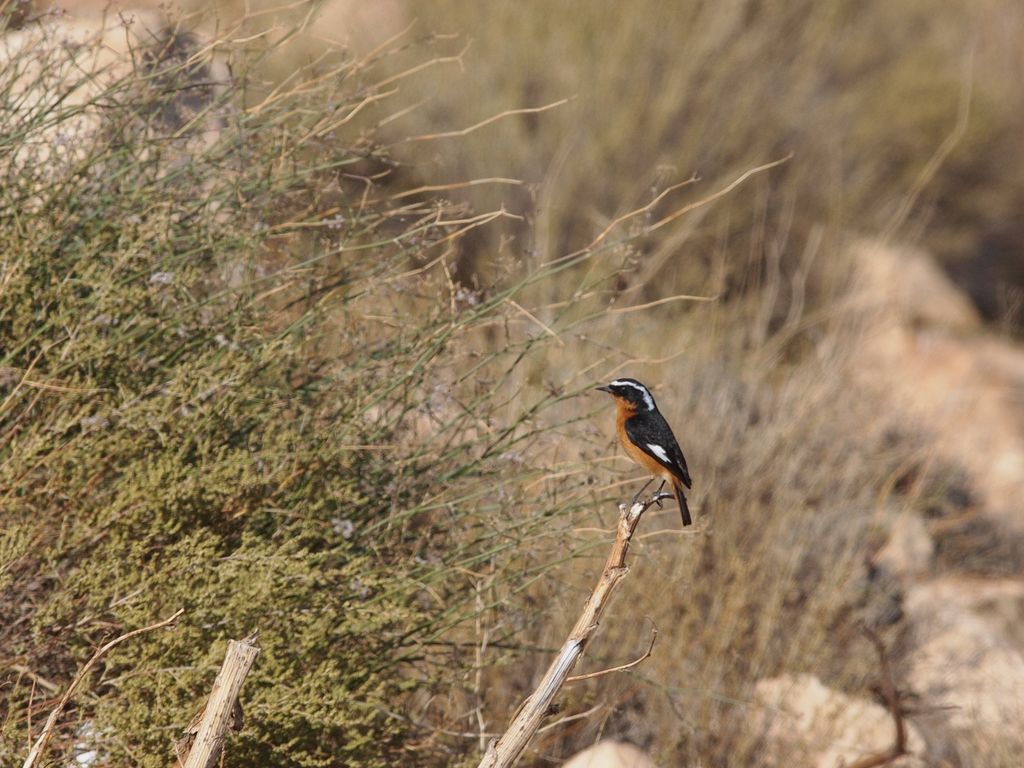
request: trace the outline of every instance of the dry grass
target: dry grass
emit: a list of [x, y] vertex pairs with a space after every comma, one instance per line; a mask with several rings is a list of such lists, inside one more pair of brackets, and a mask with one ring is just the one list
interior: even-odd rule
[[[595, 666], [619, 664], [641, 653], [648, 638], [637, 617], [654, 618], [663, 639], [642, 673], [582, 688], [564, 714], [596, 711], [547, 732], [534, 759], [543, 765], [606, 734], [642, 742], [668, 764], [758, 764], [760, 734], [748, 730], [749, 687], [757, 678], [785, 671], [811, 671], [838, 688], [863, 694], [876, 675], [873, 656], [854, 630], [859, 620], [892, 621], [899, 590], [872, 580], [863, 563], [877, 545], [889, 497], [923, 510], [957, 468], [910, 487], [901, 480], [928, 440], [886, 407], [884, 393], [854, 387], [845, 356], [857, 344], [859, 319], [846, 294], [848, 238], [871, 231], [948, 245], [980, 224], [972, 194], [996, 195], [993, 184], [1015, 171], [987, 166], [1019, 116], [997, 96], [1008, 77], [984, 55], [973, 65], [961, 31], [978, 28], [979, 17], [925, 1], [897, 9], [840, 2], [804, 4], [773, 15], [754, 3], [631, 6], [628, 23], [612, 23], [607, 6], [568, 3], [471, 5], [444, 1], [417, 6], [421, 29], [462, 33], [459, 41], [431, 40], [439, 55], [471, 45], [445, 79], [428, 74], [408, 98], [417, 108], [384, 127], [397, 132], [393, 152], [411, 170], [451, 184], [479, 178], [517, 178], [523, 185], [483, 185], [446, 192], [485, 210], [502, 206], [525, 218], [506, 220], [463, 242], [454, 278], [481, 291], [577, 252], [618, 221], [598, 250], [520, 297], [543, 348], [527, 361], [525, 386], [560, 392], [622, 372], [650, 381], [683, 441], [697, 484], [698, 518], [709, 520], [710, 534], [677, 534], [671, 511], [652, 538], [619, 606], [623, 616], [591, 650]], [[554, 480], [595, 477], [589, 504], [522, 555], [520, 585], [510, 586], [485, 567], [466, 580], [497, 607], [462, 634], [461, 664], [486, 666], [466, 673], [463, 693], [435, 688], [414, 717], [465, 735], [438, 741], [472, 753], [482, 741], [472, 733], [497, 730], [531, 683], [516, 671], [524, 663], [539, 674], [551, 649], [592, 577], [575, 554], [601, 551], [599, 529], [614, 520], [610, 502], [628, 495], [635, 472], [616, 453], [601, 402], [583, 396], [560, 407], [588, 420], [548, 441]], [[725, 198], [654, 231], [662, 217], [721, 188], [748, 169], [793, 151], [785, 167], [763, 174]], [[568, 96], [572, 101], [539, 114], [509, 115], [452, 141], [405, 143], [400, 136], [460, 130], [511, 109], [552, 104]], [[976, 78], [967, 131], [955, 134], [959, 107], [972, 77]], [[935, 175], [922, 176], [950, 136], [959, 139]], [[960, 229], [930, 225], [936, 212], [956, 208]], [[568, 562], [535, 583], [541, 561]], [[660, 196], [696, 172], [702, 180]], [[672, 298], [680, 296], [716, 297], [712, 303]], [[526, 650], [505, 647], [525, 637]]]

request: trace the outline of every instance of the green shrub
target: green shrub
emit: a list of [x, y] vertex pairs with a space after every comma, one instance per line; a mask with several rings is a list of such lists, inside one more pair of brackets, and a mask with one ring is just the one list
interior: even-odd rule
[[[505, 413], [502, 385], [534, 338], [521, 339], [496, 355], [471, 344], [477, 328], [502, 320], [507, 292], [482, 303], [468, 293], [458, 304], [438, 259], [466, 226], [459, 211], [429, 198], [395, 211], [389, 192], [361, 181], [387, 165], [366, 136], [345, 141], [326, 127], [376, 93], [345, 66], [260, 103], [246, 99], [245, 82], [207, 96], [194, 124], [215, 127], [192, 140], [165, 119], [199, 72], [196, 58], [157, 56], [89, 93], [90, 82], [71, 83], [87, 95], [71, 110], [56, 100], [20, 101], [26, 82], [8, 77], [0, 91], [11, 119], [3, 124], [0, 206], [0, 578], [3, 582], [0, 658], [17, 661], [4, 675], [0, 755], [7, 764], [24, 750], [26, 723], [45, 720], [36, 679], [64, 686], [98, 644], [184, 608], [178, 629], [139, 636], [112, 652], [65, 713], [52, 751], [69, 756], [76, 741], [98, 750], [103, 765], [167, 765], [175, 739], [207, 695], [227, 641], [259, 628], [263, 653], [244, 690], [246, 725], [227, 750], [229, 765], [394, 765], [412, 740], [412, 726], [395, 711], [415, 684], [411, 664], [427, 664], [423, 643], [471, 615], [460, 581], [472, 563], [511, 552], [533, 523], [484, 521], [475, 510], [530, 467], [500, 457], [530, 431], [523, 420], [559, 398], [546, 395], [522, 416]], [[67, 122], [93, 110], [103, 113], [103, 123], [67, 156], [50, 156], [44, 168], [26, 161], [25, 145], [52, 140]]]

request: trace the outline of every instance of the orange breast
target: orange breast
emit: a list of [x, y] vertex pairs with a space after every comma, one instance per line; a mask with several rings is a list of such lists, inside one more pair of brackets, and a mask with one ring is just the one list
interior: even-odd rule
[[650, 456], [630, 441], [625, 430], [625, 421], [636, 414], [636, 409], [628, 404], [618, 401], [616, 426], [617, 432], [621, 445], [628, 456], [652, 475], [658, 477], [663, 477], [671, 481], [672, 477], [670, 472]]

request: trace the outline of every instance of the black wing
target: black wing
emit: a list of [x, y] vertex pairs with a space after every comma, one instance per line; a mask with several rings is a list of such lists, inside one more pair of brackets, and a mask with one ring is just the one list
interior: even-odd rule
[[624, 425], [627, 436], [631, 442], [679, 478], [687, 488], [691, 488], [691, 481], [684, 456], [670, 427], [657, 410], [636, 415], [626, 420]]

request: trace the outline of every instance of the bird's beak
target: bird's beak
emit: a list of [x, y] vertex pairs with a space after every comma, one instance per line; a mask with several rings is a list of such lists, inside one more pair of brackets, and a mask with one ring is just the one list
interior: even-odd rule
[[611, 393], [611, 390], [609, 386], [604, 385], [602, 386], [596, 387], [595, 390], [604, 392]]

